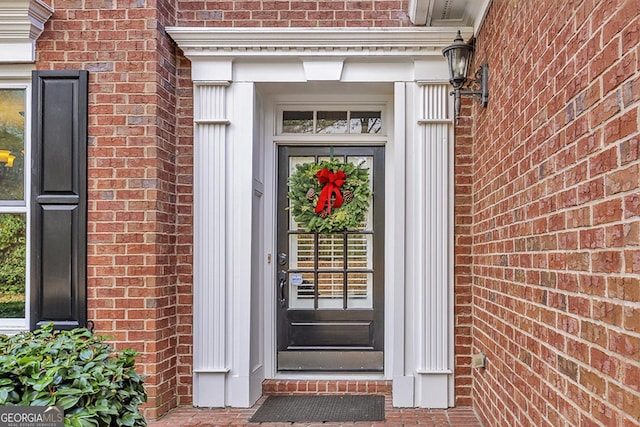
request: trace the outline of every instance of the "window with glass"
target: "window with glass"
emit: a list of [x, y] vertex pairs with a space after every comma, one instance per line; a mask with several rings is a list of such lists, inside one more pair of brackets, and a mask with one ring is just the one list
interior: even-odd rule
[[26, 88], [0, 88], [0, 319], [25, 319], [26, 305], [27, 237], [27, 208], [25, 186], [25, 122]]
[[284, 110], [282, 116], [281, 130], [283, 134], [378, 134], [382, 134], [382, 114], [380, 110], [365, 111], [347, 110], [308, 110], [302, 111]]

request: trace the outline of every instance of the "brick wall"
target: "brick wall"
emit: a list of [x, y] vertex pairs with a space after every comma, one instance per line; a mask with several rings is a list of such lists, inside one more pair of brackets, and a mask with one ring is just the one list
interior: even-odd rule
[[472, 373], [471, 368], [472, 338], [471, 334], [472, 324], [472, 246], [473, 202], [472, 192], [473, 152], [472, 122], [469, 117], [471, 110], [468, 102], [463, 100], [460, 120], [455, 130], [454, 169], [454, 191], [455, 195], [454, 210], [454, 321], [455, 359], [455, 406], [472, 406]]
[[474, 308], [473, 349], [487, 353], [488, 368], [474, 371], [474, 405], [488, 426], [631, 426], [640, 423], [640, 176], [638, 114], [640, 95], [639, 47], [640, 1], [520, 1], [494, 0], [477, 42], [477, 61], [488, 61], [490, 68], [490, 102], [485, 112], [476, 106], [473, 115], [473, 304]]
[[176, 180], [177, 200], [177, 222], [176, 226], [177, 236], [178, 301], [178, 366], [177, 379], [178, 385], [177, 392], [179, 405], [192, 405], [192, 366], [193, 362], [192, 333], [193, 296], [192, 291], [193, 275], [193, 258], [192, 254], [193, 238], [193, 90], [191, 76], [191, 64], [189, 60], [181, 56], [177, 60], [178, 89], [177, 94], [177, 113], [178, 117], [176, 138], [177, 146], [176, 156], [177, 174]]
[[176, 209], [175, 60], [174, 47], [162, 30], [175, 15], [172, 1], [77, 0], [48, 0], [55, 10], [37, 44], [37, 67], [41, 69], [85, 69], [90, 71], [89, 104], [89, 152], [88, 290], [89, 318], [95, 322], [96, 332], [112, 336], [116, 348], [129, 347], [142, 353], [140, 361], [143, 372], [149, 376], [147, 390], [149, 394], [148, 415], [153, 417], [176, 405], [176, 289], [179, 272], [176, 267]]
[[288, 0], [254, 0], [244, 1], [222, 0], [178, 0], [178, 22], [180, 26], [255, 27], [388, 27], [409, 26], [410, 22], [407, 17], [408, 0], [328, 1]]

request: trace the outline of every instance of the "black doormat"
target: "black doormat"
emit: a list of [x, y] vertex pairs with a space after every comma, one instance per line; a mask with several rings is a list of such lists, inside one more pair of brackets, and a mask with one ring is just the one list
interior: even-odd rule
[[319, 395], [304, 396], [269, 396], [252, 417], [249, 421], [258, 423], [265, 422], [344, 422], [367, 421], [383, 421], [385, 416], [384, 409], [384, 395]]

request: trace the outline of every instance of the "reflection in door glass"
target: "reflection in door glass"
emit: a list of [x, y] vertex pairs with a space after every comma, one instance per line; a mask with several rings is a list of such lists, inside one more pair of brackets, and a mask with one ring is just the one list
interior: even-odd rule
[[347, 111], [317, 111], [317, 133], [326, 134], [343, 134], [348, 132], [347, 119]]
[[314, 282], [314, 272], [294, 272], [289, 274], [289, 308], [294, 309], [314, 309], [314, 295], [315, 291]]
[[344, 273], [332, 272], [330, 273], [318, 273], [318, 309], [343, 309], [344, 278]]
[[314, 234], [292, 234], [289, 236], [290, 242], [289, 246], [290, 248], [290, 269], [311, 269], [315, 268], [314, 261], [315, 250], [314, 245]]
[[[369, 184], [372, 194], [375, 190], [373, 187], [373, 180], [371, 174], [373, 167], [373, 158], [370, 156], [347, 156], [347, 162], [360, 166], [369, 170], [370, 176]], [[375, 202], [375, 197], [371, 198], [369, 208], [365, 216], [365, 217], [360, 225], [359, 229], [369, 231], [373, 230], [373, 205]]]
[[[331, 161], [331, 157], [329, 156], [325, 156], [327, 157], [320, 157], [318, 158], [318, 162], [327, 161], [327, 162]], [[340, 162], [344, 162], [344, 157], [340, 156], [335, 156], [334, 155], [333, 160]]]
[[24, 191], [25, 97], [25, 89], [0, 89], [0, 318], [25, 318], [26, 243], [26, 207]]
[[373, 269], [372, 260], [372, 246], [373, 236], [370, 234], [359, 234], [349, 234], [347, 237], [348, 241], [347, 250], [347, 264], [348, 268]]
[[24, 89], [0, 89], [0, 200], [24, 200], [24, 135], [25, 93]]
[[371, 190], [373, 190], [373, 180], [371, 179], [372, 163], [373, 160], [371, 156], [348, 156], [346, 161], [355, 165], [359, 165], [361, 167], [369, 170], [370, 177], [369, 184]]
[[[291, 176], [296, 170], [297, 165], [298, 165], [315, 161], [315, 157], [311, 156], [303, 156], [299, 157], [289, 157], [289, 169], [288, 176]], [[292, 213], [291, 209], [289, 209], [289, 230], [295, 231], [299, 229], [299, 225], [295, 220]], [[291, 202], [287, 199], [289, 204]], [[287, 206], [290, 208], [290, 205]], [[286, 190], [289, 191], [290, 189]]]
[[329, 268], [342, 268], [344, 265], [344, 236], [340, 234], [319, 234], [318, 239], [319, 243], [318, 248], [318, 269]]
[[373, 278], [373, 273], [349, 273], [347, 277], [348, 281], [347, 296], [348, 294], [347, 308], [373, 308], [372, 290]]
[[380, 111], [350, 111], [350, 133], [355, 134], [359, 133], [366, 134], [377, 134], [381, 132], [382, 123]]
[[314, 120], [313, 119], [313, 111], [283, 111], [282, 133], [293, 133], [300, 134], [313, 133]]
[[0, 318], [25, 318], [25, 289], [26, 267], [26, 214], [1, 213], [0, 218]]
[[370, 134], [383, 134], [381, 111], [349, 111], [345, 110], [335, 111], [330, 111], [326, 110], [320, 111], [300, 111], [284, 110], [282, 113], [281, 134], [351, 134], [355, 135]]

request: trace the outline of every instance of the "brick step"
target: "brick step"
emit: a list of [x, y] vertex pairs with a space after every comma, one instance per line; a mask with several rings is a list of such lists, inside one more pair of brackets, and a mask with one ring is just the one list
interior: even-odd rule
[[391, 381], [377, 380], [265, 380], [262, 385], [263, 395], [297, 395], [312, 394], [316, 395], [321, 394], [374, 394], [391, 395], [392, 387]]

